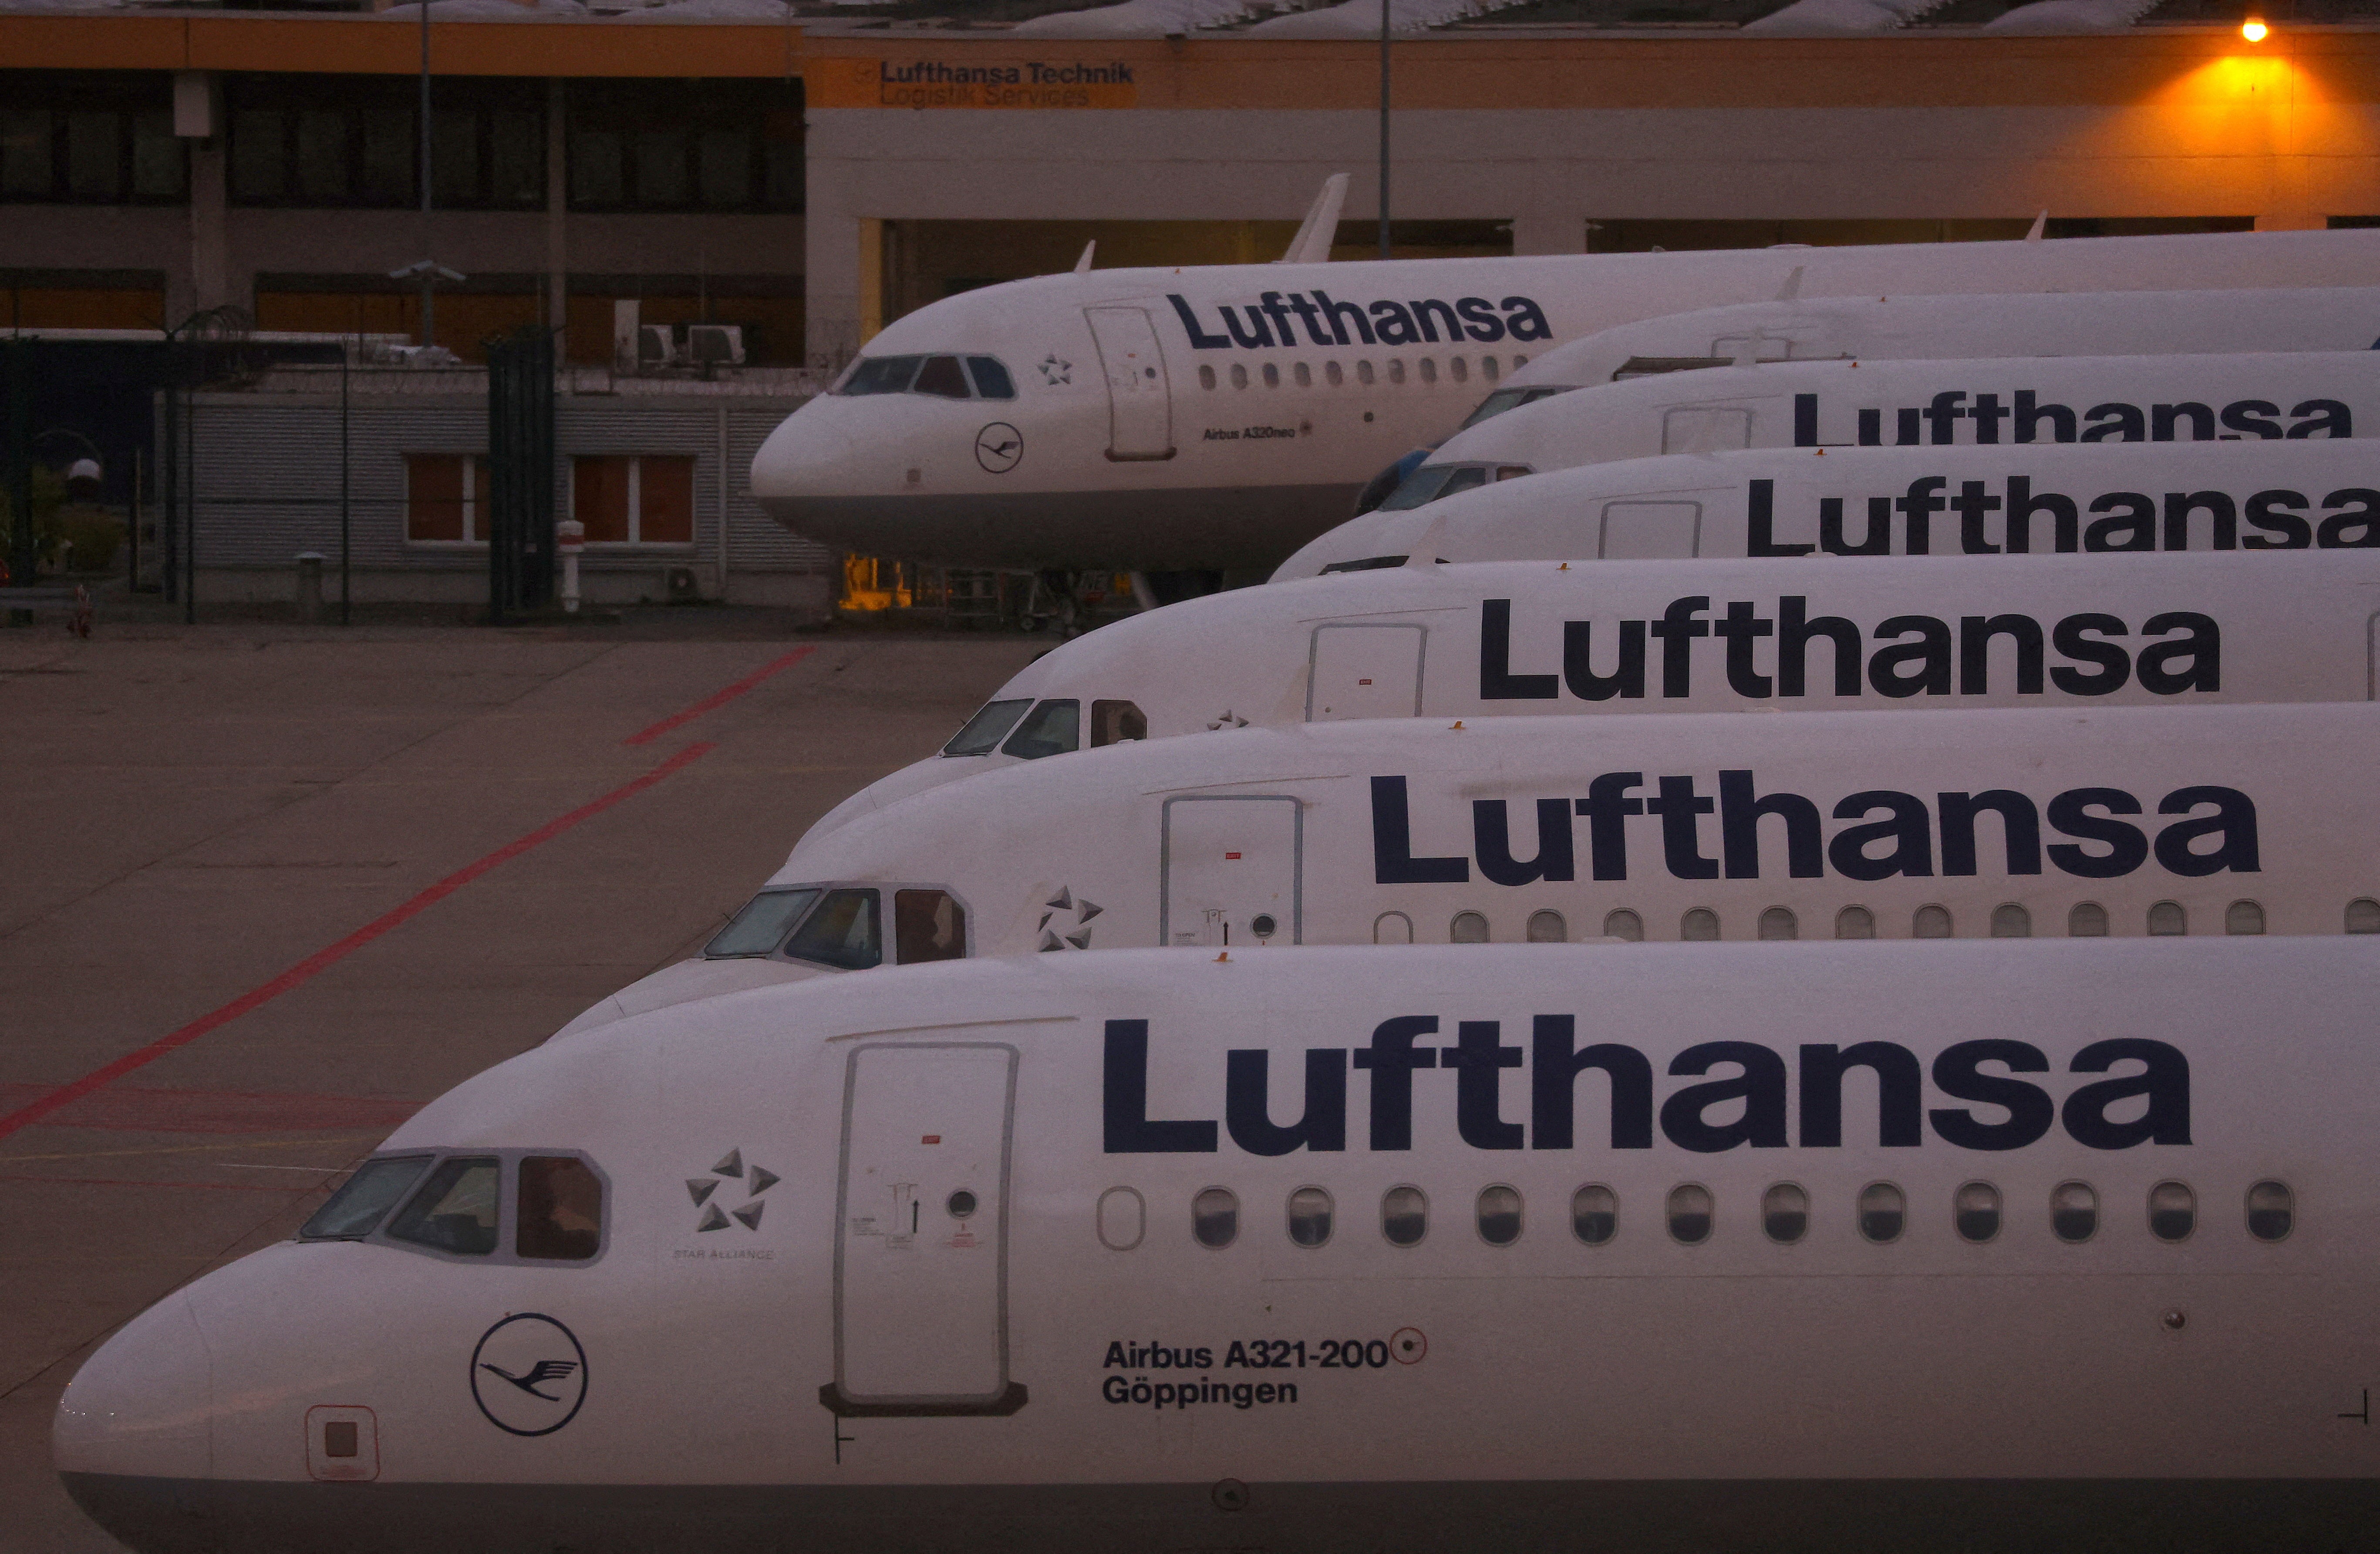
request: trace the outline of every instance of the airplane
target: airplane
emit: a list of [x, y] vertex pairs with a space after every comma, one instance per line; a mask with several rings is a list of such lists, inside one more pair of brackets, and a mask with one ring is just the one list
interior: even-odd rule
[[[1193, 599], [1111, 624], [1045, 653], [1002, 686], [940, 751], [867, 785], [814, 823], [812, 837], [918, 792], [986, 771], [1108, 745], [1245, 726], [1366, 718], [1744, 710], [1896, 710], [2047, 704], [2139, 705], [2368, 699], [2379, 671], [2369, 624], [2380, 608], [2380, 555], [2307, 552], [2269, 557], [2211, 552], [2140, 554], [2117, 574], [2066, 556], [1834, 558], [1824, 566], [1781, 571], [1769, 560], [1707, 560], [1579, 568], [1544, 561], [1411, 566], [1316, 578]], [[1788, 616], [1849, 623], [1848, 637], [1891, 651], [1884, 625], [1961, 635], [1961, 663], [1974, 668], [1917, 696], [1880, 696], [1864, 674], [1810, 674], [1788, 695], [1776, 686], [1777, 623]], [[2181, 683], [2130, 672], [2135, 656], [2190, 636], [2185, 618], [2220, 640], [2220, 677]], [[2120, 683], [2070, 686], [2042, 672], [2048, 662], [2070, 662], [2058, 642], [2097, 653], [2113, 644], [2128, 666]], [[1679, 601], [1703, 600], [1685, 615], [1712, 637], [1648, 636]]]
[[2321, 438], [2277, 442], [1760, 448], [1727, 453], [1666, 455], [1568, 468], [1487, 484], [1415, 509], [1365, 513], [1305, 545], [1275, 572], [1274, 581], [1427, 562], [1548, 559], [1575, 563], [1658, 558], [2036, 553], [2134, 555], [2154, 551], [2366, 548], [2380, 545], [2380, 468], [2367, 440]]
[[2380, 358], [2360, 349], [2352, 352], [1784, 362], [1636, 378], [1552, 396], [1470, 426], [1435, 449], [1376, 505], [1401, 511], [1486, 484], [1546, 471], [1667, 454], [1720, 452], [1752, 447], [2229, 442], [2344, 437], [2380, 431]]
[[811, 540], [867, 554], [957, 566], [1222, 575], [1255, 581], [1299, 545], [1347, 516], [1358, 492], [1388, 461], [1450, 432], [1486, 391], [1560, 343], [1633, 320], [1793, 290], [1807, 296], [2347, 285], [2374, 274], [2380, 232], [2347, 230], [1752, 250], [1097, 270], [1000, 284], [937, 301], [888, 325], [834, 384], [774, 430], [752, 461], [751, 492], [778, 522]]
[[[67, 1387], [53, 1421], [54, 1464], [78, 1504], [138, 1552], [738, 1554], [796, 1548], [1098, 1551], [1267, 1548], [1354, 1554], [1750, 1547], [1779, 1549], [2360, 1548], [2380, 1512], [2369, 1430], [2380, 1093], [2369, 1040], [2380, 975], [2374, 941], [2301, 939], [1165, 951], [1012, 957], [766, 989], [677, 1006], [529, 1051], [460, 1085], [391, 1134], [296, 1235], [199, 1277], [107, 1338]], [[531, 1397], [489, 1371], [550, 1378]]]

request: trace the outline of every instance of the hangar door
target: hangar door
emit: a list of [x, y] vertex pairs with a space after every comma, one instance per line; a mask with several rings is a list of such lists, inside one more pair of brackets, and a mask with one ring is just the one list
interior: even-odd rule
[[1288, 795], [1168, 798], [1163, 810], [1160, 942], [1168, 945], [1248, 946], [1300, 942], [1302, 814], [1298, 799]]
[[1169, 384], [1155, 330], [1145, 310], [1127, 307], [1106, 307], [1085, 310], [1107, 382], [1111, 407], [1111, 443], [1106, 455], [1112, 460], [1165, 459], [1174, 455], [1171, 429]]
[[851, 1051], [846, 1071], [836, 1243], [835, 1388], [844, 1402], [869, 1414], [1012, 1412], [1005, 1317], [1009, 1160], [1017, 1050], [1004, 1043], [872, 1043]]

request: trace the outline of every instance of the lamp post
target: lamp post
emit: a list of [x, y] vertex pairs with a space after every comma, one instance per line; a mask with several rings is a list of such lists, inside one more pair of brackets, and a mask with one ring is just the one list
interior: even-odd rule
[[1385, 261], [1390, 257], [1391, 246], [1390, 203], [1390, 0], [1380, 0], [1378, 119], [1378, 256]]

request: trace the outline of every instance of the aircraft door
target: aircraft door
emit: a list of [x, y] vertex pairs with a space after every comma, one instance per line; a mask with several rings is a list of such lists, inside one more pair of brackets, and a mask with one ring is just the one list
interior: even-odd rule
[[1161, 942], [1169, 945], [1236, 946], [1299, 943], [1302, 932], [1302, 811], [1299, 800], [1288, 795], [1168, 798], [1163, 813]]
[[1107, 455], [1111, 460], [1154, 460], [1172, 457], [1169, 382], [1155, 331], [1145, 310], [1128, 307], [1103, 307], [1085, 310], [1107, 382], [1111, 408], [1111, 442]]
[[1751, 446], [1752, 410], [1738, 407], [1689, 406], [1670, 407], [1664, 412], [1662, 454], [1685, 454], [1741, 450]]
[[1682, 501], [1630, 501], [1607, 503], [1602, 513], [1597, 554], [1599, 559], [1691, 559], [1698, 554], [1701, 504]]
[[1313, 629], [1305, 721], [1338, 721], [1372, 718], [1407, 718], [1420, 715], [1427, 628], [1415, 624], [1326, 624]]
[[847, 1059], [836, 1245], [836, 1408], [870, 1414], [1008, 1413], [1023, 1402], [1023, 1390], [1009, 1380], [1005, 1268], [1010, 1145], [1018, 1050], [1003, 1043], [875, 1043], [855, 1049]]

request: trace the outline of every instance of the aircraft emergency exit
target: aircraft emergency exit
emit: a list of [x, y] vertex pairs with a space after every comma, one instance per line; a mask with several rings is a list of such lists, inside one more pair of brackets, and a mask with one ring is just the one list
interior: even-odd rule
[[1274, 581], [1420, 563], [1546, 558], [1573, 562], [1700, 557], [1819, 558], [1896, 555], [2056, 553], [2106, 559], [2155, 552], [2380, 548], [2380, 443], [2358, 438], [2304, 440], [1777, 448], [1645, 458], [1573, 467], [1484, 485], [1416, 508], [1363, 514], [1306, 544], [1276, 571]]
[[[2380, 611], [2380, 551], [2249, 557], [2236, 552], [2153, 553], [2112, 570], [2054, 555], [1839, 559], [1823, 567], [1784, 571], [1765, 561], [1644, 562], [1610, 569], [1534, 562], [1392, 568], [1230, 591], [1123, 620], [1052, 650], [1018, 673], [935, 755], [869, 783], [817, 821], [813, 837], [918, 791], [993, 769], [1116, 743], [1245, 726], [1378, 717], [1745, 710], [1899, 710], [2034, 705], [2164, 705], [2367, 699], [2374, 683], [2373, 619]], [[1841, 660], [1779, 679], [1779, 642], [1816, 630]], [[1887, 669], [1911, 643], [1939, 644], [1940, 661], [1924, 674], [1896, 679]]]
[[2380, 433], [2380, 355], [2359, 352], [1789, 362], [1637, 378], [1553, 396], [1471, 425], [1435, 450], [1378, 504], [1396, 511], [1527, 474], [1640, 457], [1763, 447], [2278, 441]]
[[807, 403], [771, 434], [752, 463], [752, 492], [782, 524], [818, 541], [866, 553], [966, 566], [1260, 571], [1346, 515], [1359, 488], [1390, 460], [1450, 432], [1480, 395], [1553, 346], [1615, 324], [1719, 302], [1772, 297], [1790, 284], [1805, 296], [2344, 285], [2367, 279], [2380, 261], [2380, 232], [2337, 231], [1721, 251], [1090, 271], [997, 285], [938, 301], [889, 325], [828, 393]]
[[674, 1007], [511, 1060], [431, 1102], [377, 1148], [298, 1234], [196, 1279], [112, 1335], [71, 1380], [54, 1417], [55, 1466], [76, 1501], [139, 1554], [381, 1554], [431, 1548], [508, 1554], [759, 1554], [789, 1548], [1293, 1549], [1354, 1554], [1650, 1548], [2356, 1548], [2380, 1514], [2364, 1403], [2380, 1375], [2380, 1329], [2364, 1317], [2380, 1268], [2380, 1070], [2369, 1060], [2380, 942], [2332, 939], [1208, 951], [1031, 956], [783, 988]]

